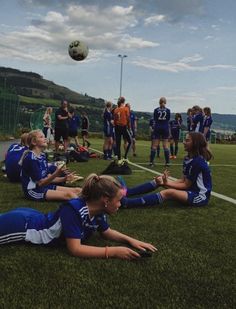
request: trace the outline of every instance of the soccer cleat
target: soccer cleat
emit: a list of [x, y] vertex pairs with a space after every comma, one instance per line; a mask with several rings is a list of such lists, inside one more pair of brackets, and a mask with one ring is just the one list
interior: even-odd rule
[[168, 162], [167, 164], [166, 162], [164, 166], [166, 167], [170, 167], [170, 163]]
[[153, 162], [150, 162], [149, 165], [150, 167], [154, 167], [155, 166]]

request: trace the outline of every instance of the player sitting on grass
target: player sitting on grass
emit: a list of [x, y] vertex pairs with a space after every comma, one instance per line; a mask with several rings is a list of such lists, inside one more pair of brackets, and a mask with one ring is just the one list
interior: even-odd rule
[[24, 151], [28, 149], [27, 143], [28, 133], [22, 133], [20, 143], [15, 143], [10, 146], [6, 154], [5, 162], [6, 172], [7, 178], [12, 182], [20, 182], [21, 166], [18, 164], [21, 157], [24, 152]]
[[108, 258], [133, 259], [140, 258], [140, 254], [129, 247], [123, 246], [110, 246], [100, 247], [83, 244], [84, 242], [93, 232], [98, 231], [106, 239], [125, 244], [138, 250], [154, 252], [156, 249], [153, 245], [135, 239], [110, 228], [107, 219], [107, 214], [111, 215], [116, 213], [121, 205], [120, 201], [123, 196], [120, 184], [112, 176], [98, 176], [92, 173], [85, 181], [79, 198], [68, 201], [63, 204], [55, 211], [48, 214], [44, 214], [35, 209], [27, 208], [18, 208], [0, 215], [0, 244], [23, 241], [35, 244], [54, 244], [61, 239], [65, 239], [69, 251], [72, 255], [87, 258]]
[[63, 165], [59, 165], [54, 172], [50, 174], [47, 160], [45, 155], [43, 152], [47, 145], [47, 141], [42, 131], [40, 130], [35, 130], [30, 132], [27, 139], [28, 143], [29, 149], [24, 152], [20, 161], [20, 165], [22, 165], [21, 179], [23, 191], [26, 197], [30, 199], [39, 201], [48, 200], [68, 200], [72, 198], [76, 198], [81, 191], [81, 188], [71, 187], [65, 187], [59, 185], [65, 182], [73, 181], [74, 177], [74, 173], [68, 173], [67, 172], [65, 176], [61, 176], [63, 171]]
[[[183, 162], [183, 178], [172, 181], [167, 177], [169, 176], [166, 170], [162, 176], [157, 177], [152, 181], [127, 190], [126, 196], [122, 199], [122, 205], [127, 208], [130, 208], [140, 206], [148, 206], [161, 204], [166, 200], [175, 200], [193, 206], [203, 206], [208, 204], [210, 198], [212, 187], [211, 173], [207, 162], [212, 158], [212, 154], [207, 147], [207, 143], [202, 133], [196, 132], [191, 132], [186, 135], [184, 143], [184, 150], [188, 153]], [[132, 195], [136, 195], [145, 193], [156, 190], [157, 186], [164, 186], [166, 189], [159, 192], [134, 198], [128, 198]]]

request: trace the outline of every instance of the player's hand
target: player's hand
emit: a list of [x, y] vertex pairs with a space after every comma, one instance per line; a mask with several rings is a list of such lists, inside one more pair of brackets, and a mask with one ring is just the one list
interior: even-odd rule
[[165, 170], [162, 176], [164, 186], [168, 181], [168, 177], [170, 176], [170, 172], [167, 170]]
[[159, 176], [154, 177], [154, 179], [156, 183], [158, 186], [162, 186], [164, 184], [163, 180], [163, 176], [161, 175]]
[[137, 249], [142, 251], [143, 249], [143, 251], [147, 250], [153, 252], [157, 251], [157, 248], [151, 244], [149, 243], [144, 242], [134, 239], [129, 242], [131, 246]]
[[72, 172], [66, 175], [65, 176], [65, 181], [68, 182], [72, 182], [74, 179], [75, 172]]
[[138, 253], [131, 249], [127, 247], [108, 247], [108, 257], [110, 257], [129, 260], [140, 258], [140, 255]]

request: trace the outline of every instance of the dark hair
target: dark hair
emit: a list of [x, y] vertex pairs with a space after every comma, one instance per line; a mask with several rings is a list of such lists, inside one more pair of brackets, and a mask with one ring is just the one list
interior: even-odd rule
[[180, 113], [176, 113], [175, 115], [175, 119], [176, 119], [180, 118], [182, 121], [182, 117]]
[[211, 114], [211, 108], [209, 107], [204, 107], [204, 109], [203, 110], [206, 115], [210, 116]]
[[122, 189], [121, 185], [115, 178], [111, 176], [105, 175], [98, 176], [97, 174], [93, 173], [86, 178], [86, 179], [81, 191], [80, 196], [81, 197], [85, 199], [87, 201], [94, 201], [98, 200], [102, 197], [107, 197], [111, 199], [115, 197], [117, 194], [118, 190]]
[[210, 161], [213, 156], [211, 152], [208, 148], [208, 144], [203, 134], [199, 132], [190, 132], [187, 134], [191, 137], [192, 141], [192, 146], [191, 155], [196, 156], [202, 156], [206, 161]]
[[122, 95], [121, 97], [119, 97], [117, 104], [119, 108], [121, 105], [121, 104], [125, 103], [125, 99]]

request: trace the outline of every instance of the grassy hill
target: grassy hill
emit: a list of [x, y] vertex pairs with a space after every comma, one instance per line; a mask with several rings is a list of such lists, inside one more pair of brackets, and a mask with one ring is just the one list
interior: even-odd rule
[[[38, 73], [21, 71], [13, 68], [0, 67], [0, 85], [3, 88], [9, 88], [14, 89], [20, 100], [20, 121], [22, 126], [27, 127], [29, 124], [31, 115], [42, 108], [49, 106], [56, 108], [59, 106], [61, 100], [64, 99], [68, 100], [76, 108], [79, 115], [83, 109], [86, 111], [91, 123], [91, 131], [102, 131], [102, 121], [101, 116], [105, 101], [101, 98], [95, 98], [86, 94], [84, 95], [45, 79]], [[213, 112], [213, 123], [212, 128], [216, 130], [226, 130], [236, 132], [236, 115], [228, 115], [214, 114]], [[148, 124], [151, 117], [151, 113], [139, 112], [135, 111], [139, 121], [139, 133], [141, 133], [142, 137], [149, 135], [149, 128]], [[184, 125], [186, 123], [186, 114], [182, 113]], [[171, 118], [175, 118], [173, 114]]]

